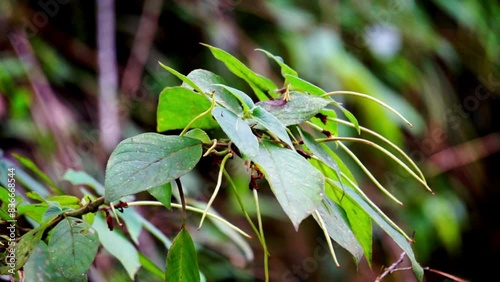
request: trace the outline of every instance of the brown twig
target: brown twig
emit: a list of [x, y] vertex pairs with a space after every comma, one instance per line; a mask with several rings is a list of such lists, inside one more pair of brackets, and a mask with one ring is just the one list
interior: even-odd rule
[[430, 267], [424, 267], [424, 270], [435, 273], [453, 280], [457, 282], [469, 282], [469, 281], [458, 277], [441, 271], [429, 268]]
[[97, 12], [97, 38], [98, 52], [99, 74], [99, 101], [98, 105], [99, 111], [99, 124], [101, 144], [108, 153], [113, 150], [120, 140], [121, 134], [119, 115], [119, 106], [117, 97], [118, 85], [118, 76], [115, 47], [115, 23], [114, 0], [96, 0]]
[[400, 255], [399, 259], [390, 266], [387, 268], [386, 268], [384, 272], [376, 278], [375, 282], [379, 282], [382, 281], [383, 278], [392, 273], [402, 269], [397, 269], [398, 265], [402, 263], [406, 255], [406, 253], [404, 252]]
[[[398, 265], [400, 265], [403, 261], [406, 255], [405, 251], [400, 255], [399, 259], [390, 266], [386, 268], [384, 272], [376, 278], [375, 282], [380, 282], [384, 278], [390, 274], [391, 274], [397, 271], [405, 271], [410, 270], [413, 268], [411, 267], [403, 267], [399, 268]], [[432, 272], [445, 277], [453, 280], [457, 282], [469, 282], [469, 281], [447, 273], [427, 267], [422, 268], [427, 271]]]
[[187, 216], [185, 199], [181, 182], [179, 178], [178, 178], [174, 181], [176, 182], [179, 193], [180, 201], [181, 199], [182, 211], [182, 228], [184, 228], [186, 223], [186, 218]]
[[430, 156], [426, 164], [432, 168], [429, 173], [429, 177], [444, 173], [462, 166], [464, 166], [496, 153], [500, 151], [500, 134], [496, 133], [493, 133], [486, 136], [478, 138], [456, 146], [445, 149]]
[[79, 217], [86, 214], [90, 213], [94, 213], [98, 211], [100, 206], [105, 203], [104, 202], [105, 200], [104, 196], [102, 196], [90, 202], [86, 205], [78, 209], [65, 212], [61, 214], [60, 214], [56, 217], [49, 223], [48, 224], [44, 231], [44, 238], [48, 233], [52, 228], [53, 228], [61, 221], [65, 218], [68, 217]]

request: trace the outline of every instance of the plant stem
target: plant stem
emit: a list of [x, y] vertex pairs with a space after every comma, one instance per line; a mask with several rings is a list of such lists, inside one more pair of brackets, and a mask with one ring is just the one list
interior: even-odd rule
[[261, 237], [260, 233], [256, 226], [254, 224], [247, 212], [244, 206], [240, 196], [239, 195], [236, 186], [228, 172], [224, 169], [224, 174], [229, 182], [231, 187], [233, 188], [236, 198], [240, 206], [245, 217], [259, 240], [260, 243], [264, 250], [265, 241], [264, 243]]
[[[220, 221], [229, 226], [229, 227], [237, 232], [247, 238], [252, 238], [252, 237], [242, 230], [236, 226], [232, 224], [225, 219], [215, 214], [209, 213], [207, 213], [207, 217], [215, 219]], [[133, 202], [128, 202], [127, 204], [129, 207], [134, 206], [164, 206], [161, 202], [157, 201], [137, 201]], [[185, 207], [186, 211], [187, 210], [201, 214], [204, 213], [204, 210], [194, 207], [187, 205]], [[173, 203], [170, 205], [174, 208], [183, 209], [183, 206], [175, 203]]]
[[410, 126], [408, 127], [413, 127], [411, 123], [401, 114], [396, 110], [392, 107], [383, 102], [378, 99], [373, 97], [366, 94], [361, 93], [352, 91], [333, 91], [322, 95], [322, 97], [329, 96], [338, 95], [342, 94], [345, 95], [349, 95], [362, 97], [373, 101], [377, 103], [391, 111], [399, 117], [406, 123]]
[[265, 281], [268, 282], [269, 280], [269, 269], [268, 265], [269, 255], [265, 241], [264, 231], [263, 228], [261, 216], [259, 203], [258, 198], [258, 193], [256, 189], [253, 189], [253, 193], [256, 207], [256, 210], [260, 235], [262, 239], [264, 251], [264, 261]]
[[229, 152], [223, 159], [221, 163], [216, 186], [213, 194], [206, 206], [205, 211], [203, 214], [198, 227], [198, 231], [201, 228], [207, 212], [215, 199], [218, 193], [222, 183], [222, 175], [224, 170], [225, 164], [230, 157], [234, 156], [230, 153]]
[[340, 265], [338, 261], [334, 250], [331, 241], [331, 239], [325, 224], [318, 210], [315, 210], [315, 214], [318, 219], [319, 224], [324, 233], [326, 241], [333, 259], [337, 267], [340, 267]]
[[[397, 225], [386, 215], [382, 212], [378, 206], [374, 204], [358, 186], [342, 172], [341, 173], [342, 177], [344, 178], [357, 193], [388, 223], [395, 229], [403, 235], [408, 241], [412, 242], [412, 239]], [[338, 185], [330, 178], [325, 176], [325, 180], [330, 183], [332, 187], [336, 187]]]
[[412, 170], [403, 162], [393, 154], [381, 146], [375, 143], [365, 139], [360, 138], [342, 137], [330, 137], [328, 138], [322, 138], [316, 139], [317, 142], [336, 141], [350, 141], [362, 143], [366, 144], [375, 148], [379, 150], [386, 155], [395, 161], [413, 177], [426, 188], [429, 192], [433, 193], [433, 192], [424, 180], [423, 180]]
[[204, 157], [208, 156], [216, 147], [217, 145], [217, 139], [213, 139], [213, 141], [212, 139], [213, 143], [209, 149], [203, 154], [203, 158]]
[[369, 170], [349, 148], [342, 143], [337, 141], [338, 146], [340, 146], [353, 160], [365, 173], [372, 182], [385, 194], [391, 199], [400, 205], [404, 204], [399, 200], [386, 189], [380, 183], [373, 175]]
[[191, 120], [189, 123], [183, 130], [179, 135], [179, 136], [183, 136], [187, 131], [194, 123], [195, 122], [200, 119], [204, 116], [210, 113], [211, 113], [215, 106], [215, 98], [213, 94], [212, 95], [211, 106], [205, 111], [200, 114]]
[[105, 203], [104, 202], [105, 200], [104, 196], [102, 196], [90, 202], [86, 205], [78, 209], [65, 212], [60, 214], [56, 217], [49, 223], [48, 224], [44, 232], [44, 236], [61, 221], [65, 218], [68, 217], [79, 217], [86, 214], [90, 213], [94, 213], [98, 211], [100, 206]]
[[177, 185], [179, 192], [179, 196], [181, 200], [182, 212], [182, 228], [184, 228], [186, 223], [186, 217], [187, 215], [186, 210], [186, 205], [183, 190], [181, 182], [179, 178], [178, 177], [175, 181]]
[[[412, 166], [419, 175], [422, 180], [426, 181], [424, 176], [422, 172], [411, 158], [402, 150], [388, 139], [378, 133], [367, 128], [362, 126], [358, 126], [361, 130], [362, 131], [370, 134], [378, 138], [383, 141], [403, 156]], [[341, 119], [335, 118], [327, 117], [328, 120], [336, 122], [344, 125], [349, 126], [354, 128], [356, 126], [352, 123]]]

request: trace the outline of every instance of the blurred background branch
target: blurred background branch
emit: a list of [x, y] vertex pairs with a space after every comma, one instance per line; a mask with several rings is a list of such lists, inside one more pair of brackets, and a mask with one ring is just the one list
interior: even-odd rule
[[121, 135], [121, 130], [119, 112], [118, 87], [118, 71], [116, 59], [115, 24], [115, 9], [114, 0], [96, 0], [97, 10], [97, 37], [99, 76], [99, 126], [101, 142], [106, 152], [110, 153], [120, 141]]

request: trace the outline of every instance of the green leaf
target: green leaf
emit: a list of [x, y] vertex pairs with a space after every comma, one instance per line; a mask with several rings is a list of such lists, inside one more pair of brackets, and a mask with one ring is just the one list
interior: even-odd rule
[[[331, 148], [327, 146], [323, 146], [323, 148], [334, 160], [337, 165], [338, 165], [341, 172], [342, 173], [350, 180], [354, 183], [357, 184], [356, 180], [352, 174], [350, 170], [345, 164], [342, 160]], [[334, 175], [334, 178], [338, 177], [337, 176], [336, 172]], [[341, 180], [339, 179], [338, 179], [339, 181]]]
[[[10, 247], [15, 249], [13, 253], [8, 249], [2, 256], [1, 260], [2, 264], [6, 263], [6, 265], [0, 268], [0, 274], [8, 274], [12, 267], [11, 263], [15, 264], [14, 271], [16, 271], [23, 267], [26, 262], [40, 242], [47, 225], [45, 224], [33, 229], [27, 233], [23, 235], [19, 241], [15, 245]], [[6, 227], [8, 228], [16, 225], [12, 223]], [[3, 255], [7, 255], [6, 259]]]
[[260, 106], [275, 116], [286, 126], [297, 124], [308, 120], [313, 117], [331, 102], [330, 100], [297, 92], [290, 92], [290, 100], [287, 102], [283, 100], [262, 101], [257, 103], [256, 105]]
[[199, 140], [203, 143], [209, 143], [211, 142], [210, 138], [206, 132], [198, 128], [195, 128], [190, 130], [184, 134], [185, 137], [189, 137], [194, 138]]
[[41, 223], [44, 214], [48, 208], [48, 205], [44, 204], [29, 204], [27, 205], [19, 205], [17, 208], [18, 216], [24, 215], [29, 217], [36, 221], [36, 222]]
[[263, 140], [260, 147], [259, 153], [253, 160], [258, 166], [265, 176], [269, 183], [272, 190], [281, 206], [292, 222], [297, 231], [300, 223], [320, 206], [324, 190], [324, 178], [322, 174], [300, 155], [290, 150], [279, 146], [269, 141]]
[[[196, 69], [189, 73], [187, 77], [202, 89], [206, 93], [211, 93], [215, 92], [215, 98], [218, 103], [237, 114], [242, 113], [242, 108], [239, 103], [237, 99], [230, 93], [225, 89], [221, 87], [215, 85], [222, 84], [226, 84], [225, 80], [221, 77], [209, 71], [201, 69]], [[185, 87], [189, 87], [184, 83], [180, 86]]]
[[339, 108], [344, 114], [351, 123], [354, 125], [359, 135], [361, 132], [361, 130], [359, 126], [359, 123], [356, 117], [349, 111], [345, 108], [339, 103], [334, 101], [333, 104], [335, 106]]
[[53, 202], [49, 202], [49, 206], [45, 212], [42, 218], [42, 221], [45, 222], [49, 220], [49, 219], [58, 215], [62, 213], [63, 211], [61, 207], [58, 203]]
[[69, 217], [58, 223], [55, 228], [51, 231], [50, 240], [48, 244], [48, 254], [52, 264], [56, 269], [60, 269], [63, 276], [72, 281], [84, 281], [85, 275], [96, 256], [99, 245], [99, 241], [97, 233], [91, 226], [80, 219]]
[[38, 201], [42, 203], [46, 203], [46, 199], [38, 194], [37, 192], [31, 191], [29, 192], [28, 193], [27, 191], [26, 196], [29, 198], [33, 200]]
[[[57, 270], [49, 258], [47, 245], [42, 241], [40, 241], [37, 247], [32, 254], [24, 266], [25, 280], [33, 282], [72, 282], [64, 277], [60, 270]], [[85, 276], [85, 280], [86, 282], [86, 274]]]
[[[210, 108], [211, 104], [207, 97], [202, 94], [198, 94], [183, 87], [178, 86], [174, 87], [166, 87], [161, 93], [159, 99], [157, 111], [157, 131], [162, 132], [172, 130], [182, 129], [188, 125], [192, 120], [203, 112]], [[208, 129], [217, 127], [217, 123], [211, 119], [211, 117], [207, 115], [194, 122], [191, 126], [204, 129]]]
[[222, 84], [215, 85], [218, 86], [222, 87], [231, 93], [235, 98], [237, 98], [243, 107], [245, 113], [249, 111], [250, 109], [254, 108], [255, 105], [252, 99], [245, 93], [244, 92], [232, 87], [227, 86]]
[[[0, 214], [0, 220], [12, 220], [11, 216], [9, 215], [14, 215], [17, 211], [14, 204], [10, 203], [9, 201], [11, 197], [10, 195], [11, 195], [7, 188], [0, 186], [0, 199], [1, 203]], [[10, 204], [10, 209], [9, 207]]]
[[260, 100], [267, 100], [266, 92], [272, 96], [277, 87], [273, 81], [265, 77], [254, 72], [250, 69], [247, 66], [230, 54], [223, 50], [206, 44], [202, 44], [210, 49], [215, 58], [223, 62], [229, 70], [237, 76], [245, 80], [251, 87], [254, 91], [257, 96]]
[[74, 196], [68, 195], [56, 195], [58, 196], [53, 196], [47, 197], [47, 201], [49, 202], [50, 201], [58, 203], [61, 207], [79, 208], [80, 206], [80, 199]]
[[153, 133], [144, 133], [121, 141], [111, 155], [107, 164], [105, 180], [105, 194], [106, 202], [114, 201], [124, 196], [133, 194], [154, 188], [168, 183], [178, 178], [192, 170], [201, 158], [202, 150], [201, 142], [199, 140], [187, 137], [175, 136], [169, 136]]
[[68, 169], [65, 173], [63, 177], [63, 179], [70, 182], [71, 184], [76, 185], [84, 185], [88, 186], [94, 190], [97, 194], [101, 196], [104, 195], [104, 186], [98, 181], [87, 173], [83, 171], [76, 171], [72, 169]]
[[139, 245], [139, 238], [140, 234], [143, 230], [142, 217], [140, 217], [133, 207], [129, 207], [126, 209], [121, 213], [119, 213], [119, 217], [122, 219], [125, 224], [126, 229], [127, 233], [132, 240], [136, 245]]
[[191, 87], [203, 96], [204, 93], [202, 89], [188, 77], [167, 66], [159, 62], [159, 63], [162, 67], [168, 71], [173, 74], [185, 83]]
[[121, 262], [128, 274], [131, 280], [134, 281], [134, 277], [141, 265], [139, 259], [139, 254], [137, 250], [131, 242], [118, 230], [110, 231], [102, 215], [97, 215], [92, 226], [94, 227], [98, 234], [99, 240], [103, 247], [105, 249], [113, 256]]
[[170, 183], [164, 184], [160, 186], [153, 188], [149, 189], [148, 192], [157, 200], [163, 204], [166, 208], [170, 210], [171, 208], [171, 202], [172, 190], [171, 181]]
[[200, 281], [200, 276], [198, 266], [196, 250], [194, 244], [188, 231], [184, 227], [174, 240], [167, 256], [166, 273], [166, 282], [195, 282]]
[[242, 154], [251, 159], [256, 156], [259, 150], [259, 145], [258, 141], [256, 137], [253, 133], [249, 125], [242, 119], [237, 116], [232, 112], [226, 109], [219, 107], [215, 107], [212, 112], [213, 117], [216, 119], [222, 129], [231, 140], [238, 148]]
[[36, 180], [27, 173], [18, 167], [8, 159], [3, 157], [3, 153], [0, 149], [0, 183], [4, 187], [8, 187], [7, 181], [8, 177], [7, 176], [9, 172], [7, 168], [11, 168], [15, 169], [15, 177], [18, 183], [20, 184], [28, 190], [34, 191], [38, 193], [39, 195], [43, 196], [47, 196], [51, 194], [45, 186], [41, 184], [38, 180]]
[[[335, 172], [338, 179], [341, 180], [342, 178], [340, 169], [338, 165], [330, 154], [328, 153], [326, 145], [317, 143], [314, 139], [309, 133], [298, 128], [300, 134], [305, 144], [310, 151], [320, 160], [329, 167]], [[342, 186], [342, 181], [340, 181], [340, 182]]]
[[282, 58], [278, 56], [276, 56], [265, 50], [261, 49], [255, 49], [264, 53], [270, 58], [274, 60], [280, 67], [281, 69], [281, 73], [283, 77], [287, 77], [285, 76], [288, 75], [298, 76], [298, 73], [293, 69], [286, 64], [284, 62]]
[[[326, 195], [344, 210], [353, 233], [362, 247], [368, 263], [371, 267], [372, 249], [372, 222], [370, 217], [349, 195], [345, 194], [340, 186], [334, 185], [330, 182], [325, 182], [333, 189], [326, 189]], [[315, 160], [311, 160], [311, 163], [323, 173], [327, 177], [334, 179], [337, 175], [334, 171], [321, 162]]]
[[[363, 248], [357, 240], [351, 229], [350, 224], [344, 210], [334, 202], [328, 198], [325, 198], [322, 205], [317, 209], [324, 223], [330, 237], [346, 250], [347, 250], [354, 256], [356, 263], [359, 263], [363, 255]], [[318, 223], [320, 222], [314, 212], [313, 216]]]
[[158, 278], [163, 279], [165, 276], [165, 274], [155, 263], [142, 253], [139, 253], [139, 260], [142, 266], [147, 270]]
[[317, 86], [307, 81], [300, 78], [296, 75], [286, 74], [284, 76], [286, 80], [291, 86], [291, 90], [295, 90], [301, 92], [307, 92], [313, 95], [319, 96], [324, 94], [326, 93], [324, 90]]
[[44, 182], [46, 183], [57, 190], [59, 190], [55, 184], [45, 173], [41, 171], [35, 163], [29, 159], [15, 153], [11, 154], [17, 160], [25, 167], [31, 171], [37, 176]]
[[[347, 188], [344, 190], [337, 189], [335, 192], [337, 198], [343, 197], [340, 195], [345, 193], [345, 194], [355, 201], [380, 227], [383, 230], [387, 233], [406, 254], [410, 260], [412, 264], [412, 268], [415, 275], [419, 281], [422, 281], [423, 275], [423, 269], [416, 260], [414, 253], [409, 241], [397, 230], [392, 226], [381, 216], [379, 212], [372, 207], [365, 199], [358, 194], [352, 186], [346, 184]], [[338, 181], [332, 181], [335, 183], [338, 185]]]
[[292, 148], [294, 147], [290, 138], [286, 130], [286, 127], [273, 115], [261, 107], [259, 105], [253, 109], [252, 116], [255, 121], [275, 135], [284, 142]]

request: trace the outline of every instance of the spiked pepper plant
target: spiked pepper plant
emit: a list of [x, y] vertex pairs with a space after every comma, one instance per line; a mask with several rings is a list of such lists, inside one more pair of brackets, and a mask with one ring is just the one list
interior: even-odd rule
[[[259, 49], [279, 65], [284, 79], [283, 87], [279, 87], [271, 80], [254, 72], [233, 56], [221, 49], [206, 45], [217, 59], [223, 62], [231, 72], [248, 83], [259, 101], [255, 102], [251, 97], [242, 91], [227, 85], [221, 77], [207, 70], [195, 69], [186, 76], [163, 64], [164, 68], [182, 81], [182, 85], [164, 88], [160, 96], [157, 115], [157, 133], [144, 133], [124, 140], [116, 147], [107, 164], [103, 197], [95, 199], [77, 209], [56, 205], [47, 209], [48, 215], [57, 215], [34, 229], [22, 237], [29, 252], [20, 259], [21, 264], [48, 233], [48, 255], [60, 257], [65, 251], [62, 236], [69, 233], [79, 244], [79, 251], [90, 258], [74, 262], [60, 262], [59, 266], [68, 267], [63, 276], [85, 273], [95, 256], [99, 242], [109, 250], [115, 239], [126, 247], [123, 237], [112, 237], [106, 227], [113, 228], [112, 215], [115, 210], [131, 206], [161, 205], [183, 209], [182, 227], [171, 246], [152, 224], [143, 224], [145, 228], [162, 239], [169, 248], [165, 274], [153, 266], [143, 254], [138, 255], [140, 264], [170, 281], [200, 281], [195, 246], [185, 225], [187, 211], [202, 213], [199, 229], [207, 216], [212, 220], [222, 222], [243, 236], [250, 237], [243, 231], [218, 216], [211, 208], [225, 178], [237, 199], [247, 220], [264, 251], [265, 280], [269, 281], [268, 264], [269, 253], [266, 244], [259, 206], [258, 180], [265, 178], [277, 201], [296, 229], [305, 218], [312, 216], [324, 233], [334, 264], [339, 265], [332, 244], [332, 239], [352, 254], [357, 263], [364, 255], [370, 263], [372, 254], [372, 222], [374, 222], [394, 240], [410, 259], [413, 271], [418, 280], [423, 279], [423, 269], [416, 260], [411, 247], [412, 239], [377, 207], [365, 194], [336, 151], [344, 151], [367, 175], [382, 192], [397, 203], [402, 203], [387, 191], [344, 143], [358, 142], [379, 150], [400, 166], [431, 192], [423, 175], [416, 165], [401, 149], [379, 134], [359, 125], [354, 115], [333, 98], [338, 95], [351, 95], [370, 100], [392, 112], [411, 126], [402, 115], [385, 103], [365, 94], [346, 91], [328, 92], [299, 77], [297, 72], [284, 63], [281, 58]], [[220, 166], [216, 186], [208, 203], [203, 205], [184, 196], [180, 177], [194, 169], [202, 158], [217, 158]], [[246, 212], [248, 203], [243, 203], [226, 164], [231, 158], [242, 158], [251, 176], [249, 186], [253, 193], [256, 222]], [[338, 125], [354, 128], [358, 134], [365, 133], [376, 137], [384, 146], [359, 137], [343, 137], [338, 134]], [[129, 201], [124, 197], [148, 190], [158, 201]], [[98, 210], [103, 211], [106, 217], [97, 216], [89, 221], [77, 219], [77, 215], [89, 215]], [[221, 128], [223, 133], [223, 138], [211, 138], [207, 131]], [[122, 261], [132, 278], [138, 267]], [[115, 248], [111, 253], [120, 259], [122, 253]], [[160, 134], [182, 129], [179, 135]], [[173, 194], [181, 204], [170, 203]], [[74, 182], [82, 181], [79, 177], [67, 177]], [[173, 187], [177, 187], [179, 193], [171, 193]], [[342, 113], [346, 120], [339, 118], [337, 113]]]

